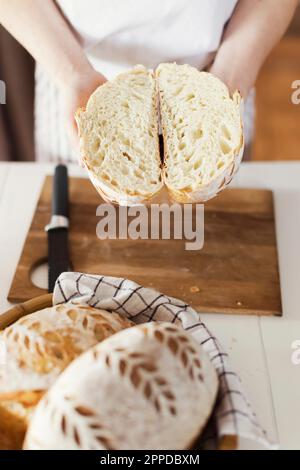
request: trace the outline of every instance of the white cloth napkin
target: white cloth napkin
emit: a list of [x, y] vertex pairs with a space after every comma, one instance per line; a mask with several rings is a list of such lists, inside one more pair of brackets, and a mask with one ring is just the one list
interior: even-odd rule
[[138, 324], [150, 321], [165, 321], [179, 324], [195, 338], [202, 346], [210, 358], [217, 371], [219, 379], [219, 392], [216, 404], [210, 421], [198, 444], [198, 448], [209, 449], [218, 448], [218, 443], [226, 436], [235, 436], [239, 439], [244, 438], [252, 440], [268, 448], [276, 447], [269, 442], [265, 432], [258, 422], [255, 414], [246, 396], [239, 378], [230, 365], [228, 356], [222, 349], [216, 337], [210, 332], [202, 321], [199, 314], [183, 301], [169, 297], [149, 288], [145, 288], [127, 279], [68, 272], [61, 275], [57, 281], [53, 296], [53, 303], [71, 302], [78, 304], [86, 304], [94, 307], [117, 312], [124, 315], [132, 321]]

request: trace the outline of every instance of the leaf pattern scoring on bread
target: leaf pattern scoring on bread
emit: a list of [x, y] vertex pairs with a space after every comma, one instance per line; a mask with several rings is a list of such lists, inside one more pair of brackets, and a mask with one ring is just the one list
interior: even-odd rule
[[[18, 351], [18, 362], [20, 368], [28, 367], [39, 373], [48, 373], [54, 368], [58, 368], [62, 370], [89, 346], [90, 347], [110, 336], [121, 329], [132, 326], [132, 323], [126, 319], [121, 321], [119, 314], [103, 312], [88, 306], [66, 307], [66, 305], [61, 305], [55, 309], [63, 321], [61, 327], [55, 327], [52, 321], [37, 320], [38, 316], [33, 314], [19, 320], [17, 327], [14, 325], [5, 329], [2, 336], [8, 347]], [[86, 340], [84, 345], [83, 337]]]
[[[200, 427], [204, 426], [215, 398], [217, 387], [216, 374], [208, 359], [194, 339], [178, 325], [162, 322], [150, 322], [117, 333], [80, 356], [66, 369], [40, 403], [31, 425], [28, 435], [28, 448], [47, 448], [52, 445], [56, 448], [77, 449], [103, 449], [110, 450], [135, 449], [169, 449], [172, 442], [176, 449], [185, 448], [199, 432]], [[172, 429], [172, 440], [168, 436]]]

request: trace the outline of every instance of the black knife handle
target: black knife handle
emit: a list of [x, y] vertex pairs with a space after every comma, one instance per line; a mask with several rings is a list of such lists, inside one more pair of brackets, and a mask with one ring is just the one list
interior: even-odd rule
[[68, 174], [67, 167], [61, 164], [56, 166], [55, 170], [53, 186], [52, 211], [52, 215], [58, 215], [63, 216], [68, 218]]

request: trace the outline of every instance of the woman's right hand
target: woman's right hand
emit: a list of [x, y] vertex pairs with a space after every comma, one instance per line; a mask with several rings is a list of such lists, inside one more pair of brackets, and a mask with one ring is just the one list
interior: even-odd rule
[[104, 84], [107, 80], [103, 75], [91, 67], [84, 71], [78, 74], [75, 74], [74, 78], [63, 86], [63, 92], [65, 99], [65, 110], [67, 131], [70, 136], [71, 142], [75, 148], [79, 156], [79, 142], [77, 125], [75, 119], [75, 114], [78, 109], [82, 107], [85, 108], [89, 98], [94, 91], [100, 86]]

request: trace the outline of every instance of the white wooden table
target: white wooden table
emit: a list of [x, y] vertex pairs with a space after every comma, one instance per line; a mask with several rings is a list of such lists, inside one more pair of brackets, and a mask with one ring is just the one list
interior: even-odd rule
[[[247, 163], [243, 164], [234, 182], [234, 186], [273, 189], [275, 196], [275, 206], [283, 307], [283, 318], [244, 317], [203, 314], [202, 318], [218, 337], [231, 356], [231, 361], [242, 379], [245, 388], [261, 423], [266, 430], [270, 439], [279, 442], [281, 449], [300, 449], [300, 365], [294, 365], [291, 360], [292, 350], [291, 345], [294, 340], [300, 340], [300, 163]], [[53, 172], [53, 166], [33, 163], [0, 163], [0, 313], [11, 307], [6, 298], [30, 223], [45, 175]], [[82, 176], [83, 170], [76, 167], [69, 169], [72, 176]], [[249, 447], [248, 443], [242, 446]]]

